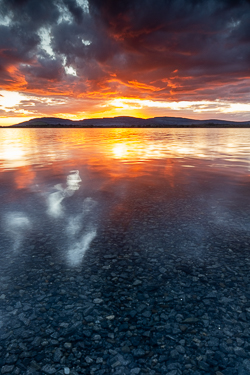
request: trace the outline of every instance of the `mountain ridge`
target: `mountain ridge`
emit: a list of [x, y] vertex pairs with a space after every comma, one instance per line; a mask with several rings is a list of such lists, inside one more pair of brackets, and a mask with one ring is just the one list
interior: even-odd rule
[[250, 127], [250, 121], [233, 121], [213, 119], [199, 120], [192, 119], [181, 117], [155, 117], [146, 119], [128, 116], [118, 116], [116, 117], [93, 118], [74, 121], [74, 120], [65, 119], [54, 117], [45, 117], [37, 118], [22, 122], [21, 123], [9, 126], [10, 127], [33, 128], [46, 127], [50, 128], [59, 127], [72, 127], [76, 128], [93, 127], [101, 128], [130, 127], [154, 127], [158, 128], [173, 127], [241, 127]]

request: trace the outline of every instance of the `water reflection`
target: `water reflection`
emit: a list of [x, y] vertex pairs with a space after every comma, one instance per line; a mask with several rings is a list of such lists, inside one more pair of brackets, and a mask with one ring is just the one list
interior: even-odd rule
[[5, 226], [7, 233], [9, 233], [10, 237], [13, 242], [13, 251], [16, 253], [20, 248], [22, 244], [23, 239], [27, 236], [28, 231], [30, 230], [32, 226], [30, 220], [27, 215], [23, 212], [8, 212], [5, 217]]
[[2, 169], [15, 168], [28, 165], [46, 166], [57, 161], [68, 160], [81, 157], [89, 159], [97, 156], [100, 164], [100, 158], [110, 159], [118, 159], [123, 162], [136, 162], [143, 160], [169, 158], [185, 158], [214, 160], [223, 158], [224, 160], [238, 162], [249, 163], [249, 140], [250, 134], [248, 129], [122, 129], [82, 129], [76, 130], [64, 129], [38, 129], [1, 129], [0, 136], [1, 140], [0, 159]]
[[70, 266], [77, 266], [80, 264], [85, 253], [88, 249], [91, 243], [96, 236], [97, 232], [95, 223], [93, 221], [93, 212], [96, 206], [96, 202], [90, 198], [86, 198], [83, 203], [82, 213], [75, 215], [69, 216], [67, 225], [66, 226], [66, 230], [69, 240], [69, 248], [67, 252], [67, 261]]
[[73, 171], [70, 171], [70, 173], [67, 177], [67, 181], [66, 186], [67, 187], [63, 188], [62, 184], [56, 184], [53, 188], [54, 192], [49, 193], [47, 200], [48, 206], [48, 214], [55, 218], [59, 217], [63, 215], [63, 208], [61, 204], [61, 203], [65, 198], [73, 195], [76, 190], [79, 190], [81, 180], [78, 169]]
[[[207, 360], [204, 350], [220, 338], [220, 347], [231, 342], [238, 353], [240, 340], [249, 330], [247, 316], [249, 295], [250, 195], [249, 151], [250, 131], [246, 129], [194, 129], [166, 130], [140, 129], [90, 129], [70, 130], [0, 129], [0, 172], [0, 344], [2, 373], [113, 373], [139, 373], [141, 366], [147, 373], [169, 372], [176, 363], [191, 372], [224, 370], [216, 351], [211, 351], [219, 365], [216, 369], [202, 361], [202, 367], [196, 367], [198, 357]], [[156, 368], [151, 354], [156, 352], [166, 359]], [[243, 357], [233, 355], [233, 365], [241, 366]], [[129, 368], [122, 367], [113, 365], [120, 362], [129, 363]], [[249, 346], [246, 341], [244, 356], [249, 356]], [[180, 355], [174, 348], [182, 342]], [[184, 363], [183, 349], [188, 354]], [[137, 351], [145, 353], [142, 360]], [[194, 341], [203, 345], [191, 345]]]
[[[235, 214], [235, 204], [242, 208], [242, 195], [248, 200], [244, 191], [249, 183], [249, 166], [250, 154], [249, 149], [250, 133], [248, 129], [74, 129], [1, 129], [0, 170], [0, 187], [3, 237], [12, 238], [14, 252], [18, 251], [30, 237], [36, 236], [36, 231], [41, 227], [41, 233], [49, 231], [59, 250], [53, 254], [59, 257], [68, 265], [78, 266], [100, 230], [110, 220], [110, 227], [119, 225], [133, 236], [134, 232], [143, 231], [150, 226], [150, 220], [155, 220], [155, 227], [160, 224], [157, 241], [164, 243], [165, 233], [161, 239], [160, 233], [165, 226], [162, 222], [164, 216], [168, 225], [165, 230], [178, 222], [178, 226], [190, 216], [188, 210], [193, 212], [191, 220], [197, 224], [188, 223], [184, 232], [195, 239], [197, 244], [202, 242], [203, 234], [208, 232], [207, 226], [210, 221], [222, 227], [236, 221], [238, 229], [249, 230], [244, 215]], [[148, 237], [151, 230], [144, 234], [143, 246], [147, 247], [156, 236]], [[177, 247], [185, 249], [189, 240], [179, 237]], [[217, 208], [216, 214], [211, 208], [214, 204]], [[145, 223], [141, 228], [140, 221]]]

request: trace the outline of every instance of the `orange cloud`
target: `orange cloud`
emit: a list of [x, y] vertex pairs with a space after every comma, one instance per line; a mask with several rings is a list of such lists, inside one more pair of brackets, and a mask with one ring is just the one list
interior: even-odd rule
[[[0, 105], [0, 117], [4, 118], [50, 116], [59, 116], [77, 118], [97, 116], [127, 114], [145, 117], [156, 116], [173, 115], [174, 111], [168, 103], [187, 101], [191, 103], [206, 101], [214, 104], [209, 107], [217, 108], [219, 103], [230, 102], [235, 111], [229, 114], [236, 119], [247, 119], [248, 113], [250, 72], [249, 67], [249, 28], [250, 6], [247, 1], [231, 1], [219, 0], [215, 2], [211, 0], [184, 2], [146, 0], [144, 3], [137, 0], [129, 0], [125, 2], [98, 0], [88, 0], [88, 6], [72, 1], [73, 6], [67, 7], [64, 0], [46, 0], [35, 2], [31, 7], [27, 1], [11, 1], [3, 0], [5, 5], [2, 10], [4, 22], [0, 20], [0, 89], [25, 94], [28, 98], [9, 108]], [[113, 99], [149, 100], [156, 103], [165, 101], [166, 108], [128, 105], [119, 108], [111, 105]], [[202, 116], [193, 105], [181, 111], [183, 116]], [[223, 114], [223, 110], [215, 109], [212, 117]], [[243, 110], [239, 110], [241, 103]]]

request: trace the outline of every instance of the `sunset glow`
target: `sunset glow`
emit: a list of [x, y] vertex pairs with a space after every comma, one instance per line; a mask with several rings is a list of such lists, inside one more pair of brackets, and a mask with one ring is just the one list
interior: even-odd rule
[[87, 118], [122, 116], [131, 116], [145, 118], [167, 116], [200, 119], [213, 118], [240, 121], [250, 120], [249, 90], [250, 80], [248, 53], [249, 46], [248, 17], [250, 13], [250, 4], [245, 0], [230, 5], [224, 0], [195, 2], [160, 1], [156, 3], [151, 0], [144, 4], [136, 0], [130, 0], [124, 3], [115, 1], [89, 0], [46, 0], [42, 2], [33, 0], [17, 1], [0, 0], [0, 125], [10, 125], [38, 117], [58, 117], [76, 120]]

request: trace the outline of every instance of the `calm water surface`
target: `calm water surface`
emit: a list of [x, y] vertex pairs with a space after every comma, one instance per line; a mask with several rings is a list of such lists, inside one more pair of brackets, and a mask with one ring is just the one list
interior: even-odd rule
[[[227, 374], [248, 374], [250, 349], [250, 291], [249, 287], [250, 257], [250, 129], [0, 129], [0, 366], [2, 373], [25, 374], [112, 374], [167, 374], [211, 374], [217, 371]], [[219, 344], [223, 353], [218, 355]]]
[[0, 177], [2, 253], [3, 259], [1, 265], [8, 273], [9, 261], [25, 255], [25, 243], [38, 235], [49, 241], [51, 257], [72, 267], [80, 264], [87, 249], [91, 249], [91, 243], [106, 228], [112, 227], [123, 242], [120, 251], [132, 241], [134, 247], [153, 251], [154, 246], [162, 246], [167, 249], [170, 243], [176, 252], [185, 252], [188, 257], [203, 253], [212, 230], [211, 226], [225, 230], [241, 231], [247, 236], [249, 231], [250, 197], [249, 191], [250, 175], [250, 129], [81, 129], [77, 130], [65, 129], [2, 129], [0, 135], [1, 142], [0, 155]]

